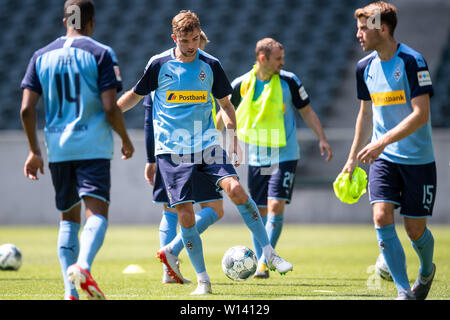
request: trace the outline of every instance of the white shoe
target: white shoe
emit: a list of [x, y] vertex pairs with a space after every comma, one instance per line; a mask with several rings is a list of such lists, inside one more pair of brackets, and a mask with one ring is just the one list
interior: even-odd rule
[[398, 297], [394, 300], [416, 300], [415, 296], [414, 295], [411, 291], [412, 290], [403, 290], [398, 292]]
[[276, 254], [275, 253], [269, 258], [271, 259], [267, 259], [267, 265], [271, 271], [275, 271], [276, 270], [282, 275], [286, 274], [288, 272], [293, 270], [293, 265], [290, 263], [286, 261]]
[[[167, 269], [168, 276], [173, 279], [176, 283], [183, 284], [192, 282], [189, 280], [184, 278], [181, 273], [179, 268], [178, 257], [172, 254], [167, 246], [165, 246], [158, 251], [156, 255], [160, 260], [160, 262], [164, 263], [166, 265]], [[167, 283], [169, 282], [164, 282], [164, 276], [163, 278], [163, 283]]]
[[212, 294], [211, 284], [210, 281], [203, 281], [199, 280], [198, 283], [198, 285], [195, 291], [191, 292], [191, 295], [201, 295]]

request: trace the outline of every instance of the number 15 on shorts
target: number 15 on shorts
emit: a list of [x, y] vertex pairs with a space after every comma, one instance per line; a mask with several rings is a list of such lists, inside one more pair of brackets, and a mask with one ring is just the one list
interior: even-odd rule
[[429, 212], [430, 212], [433, 201], [434, 193], [434, 185], [423, 185], [423, 203], [424, 209], [425, 209]]

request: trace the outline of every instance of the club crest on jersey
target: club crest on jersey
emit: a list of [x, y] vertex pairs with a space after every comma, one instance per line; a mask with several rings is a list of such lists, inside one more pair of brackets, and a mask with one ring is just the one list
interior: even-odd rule
[[402, 73], [399, 67], [397, 67], [396, 70], [395, 70], [393, 75], [396, 81], [399, 81], [400, 77], [401, 77]]
[[206, 74], [202, 69], [200, 73], [199, 72], [199, 77], [202, 82], [205, 80], [207, 75]]
[[207, 101], [207, 91], [167, 91], [166, 96], [166, 102], [169, 103], [206, 103]]

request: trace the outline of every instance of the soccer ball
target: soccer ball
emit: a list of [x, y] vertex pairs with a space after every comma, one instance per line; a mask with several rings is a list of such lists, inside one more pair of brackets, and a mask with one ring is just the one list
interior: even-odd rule
[[243, 246], [235, 246], [228, 249], [225, 253], [222, 260], [222, 267], [223, 271], [228, 278], [234, 281], [243, 281], [247, 279], [256, 272], [258, 260], [255, 254], [252, 250], [247, 247]]
[[[383, 279], [389, 281], [393, 281], [393, 279], [391, 275], [385, 260], [383, 254], [380, 253], [376, 260], [375, 269], [376, 273]], [[405, 259], [405, 266], [407, 266], [406, 261]]]
[[377, 258], [375, 265], [375, 270], [378, 275], [383, 279], [389, 281], [393, 281], [392, 277], [389, 270], [383, 255], [381, 252]]
[[20, 251], [15, 245], [11, 244], [4, 244], [0, 246], [0, 270], [18, 270], [20, 267], [22, 263], [22, 255]]

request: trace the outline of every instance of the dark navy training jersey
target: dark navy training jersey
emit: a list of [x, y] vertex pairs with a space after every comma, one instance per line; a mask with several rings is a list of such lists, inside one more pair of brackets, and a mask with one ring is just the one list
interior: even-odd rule
[[113, 139], [111, 125], [106, 121], [101, 98], [101, 93], [109, 89], [122, 90], [122, 83], [118, 66], [118, 62], [114, 52], [111, 48], [100, 43], [87, 36], [80, 37], [60, 37], [45, 47], [35, 52], [29, 63], [26, 73], [20, 87], [29, 89], [43, 95], [45, 106], [46, 122], [44, 131], [49, 161], [54, 162], [100, 158], [111, 159], [113, 152]]

